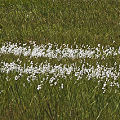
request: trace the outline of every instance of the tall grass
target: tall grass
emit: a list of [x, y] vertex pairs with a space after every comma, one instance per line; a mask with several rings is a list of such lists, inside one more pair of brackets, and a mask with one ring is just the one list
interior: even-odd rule
[[[110, 0], [43, 0], [0, 0], [0, 46], [5, 42], [9, 41], [15, 43], [28, 43], [29, 46], [29, 41], [35, 41], [39, 44], [56, 43], [60, 45], [65, 44], [73, 45], [74, 43], [80, 46], [81, 44], [88, 45], [94, 47], [100, 44], [104, 46], [108, 45], [113, 46], [117, 49], [120, 45], [120, 4], [119, 0], [114, 1]], [[50, 86], [49, 82], [47, 80], [39, 91], [37, 87], [46, 75], [38, 75], [37, 79], [33, 81], [31, 80], [30, 82], [26, 81], [27, 75], [25, 74], [16, 81], [14, 78], [18, 73], [15, 71], [11, 72], [8, 74], [0, 71], [0, 119], [3, 120], [120, 120], [120, 89], [113, 86], [107, 86], [106, 92], [104, 94], [102, 89], [103, 83], [101, 82], [98, 86], [98, 80], [94, 79], [89, 80], [85, 77], [78, 81], [75, 76], [71, 75], [65, 79], [61, 78], [57, 85]], [[115, 58], [111, 57], [103, 61], [101, 59], [95, 60], [97, 59], [86, 59], [85, 61], [89, 62], [95, 66], [97, 61], [102, 64], [106, 64], [107, 61], [109, 66], [113, 66], [113, 62], [117, 62], [118, 67], [120, 63], [120, 57], [118, 54]], [[76, 63], [80, 64], [80, 59], [76, 60], [71, 60], [66, 58], [58, 62], [56, 59], [47, 59], [51, 64], [68, 63], [68, 64], [76, 62]], [[17, 57], [12, 54], [6, 55], [0, 54], [0, 62], [5, 61], [9, 62], [16, 61]], [[28, 64], [29, 57], [25, 57], [21, 55], [20, 58], [22, 60], [22, 64], [24, 63]], [[41, 61], [45, 61], [45, 58], [35, 59], [37, 58], [31, 58], [32, 61], [40, 63]], [[120, 78], [116, 81], [120, 82]], [[62, 87], [61, 85], [64, 83]]]
[[22, 0], [18, 1], [19, 0], [1, 0], [0, 3], [0, 23], [2, 27], [1, 36], [1, 41], [24, 42], [26, 42], [30, 40], [36, 41], [39, 43], [45, 43], [52, 42], [50, 43], [56, 42], [60, 44], [67, 43], [72, 44], [76, 41], [76, 44], [89, 44], [92, 46], [94, 46], [100, 43], [103, 45], [108, 45], [106, 44], [112, 45], [112, 41], [116, 41], [116, 45], [117, 47], [120, 42], [120, 33], [119, 28], [120, 24], [119, 23], [120, 19], [119, 14], [120, 7], [120, 2], [118, 1], [103, 0], [95, 1], [96, 0], [85, 1], [81, 0], [81, 1], [76, 0], [72, 1], [60, 0], [54, 0], [54, 2], [51, 0], [46, 0], [48, 1], [43, 0], [39, 1], [40, 0], [33, 1], [35, 0], [25, 0], [27, 1]]

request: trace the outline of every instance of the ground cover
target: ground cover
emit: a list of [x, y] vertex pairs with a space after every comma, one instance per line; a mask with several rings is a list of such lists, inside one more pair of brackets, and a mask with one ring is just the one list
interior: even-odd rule
[[120, 1], [100, 0], [80, 0], [82, 1], [76, 0], [71, 1], [63, 0], [18, 0], [1, 0], [0, 3], [0, 119], [5, 120], [58, 120], [119, 120], [120, 118], [120, 65]]

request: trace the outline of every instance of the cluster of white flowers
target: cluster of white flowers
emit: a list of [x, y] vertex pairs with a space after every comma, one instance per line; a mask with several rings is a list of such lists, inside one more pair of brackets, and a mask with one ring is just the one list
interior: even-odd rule
[[120, 47], [117, 49], [113, 48], [115, 47], [105, 46], [107, 47], [100, 46], [100, 44], [99, 43], [97, 47], [92, 48], [89, 46], [84, 46], [83, 44], [81, 48], [79, 48], [77, 44], [76, 47], [73, 49], [72, 45], [69, 49], [68, 44], [67, 45], [63, 44], [63, 46], [58, 47], [58, 45], [56, 44], [54, 45], [49, 43], [46, 45], [42, 45], [44, 44], [39, 45], [35, 44], [35, 42], [34, 41], [33, 48], [29, 47], [31, 46], [26, 46], [26, 44], [24, 44], [21, 46], [16, 43], [15, 44], [10, 42], [8, 43], [4, 43], [4, 44], [0, 49], [0, 53], [4, 54], [8, 54], [11, 53], [15, 55], [20, 55], [34, 57], [38, 58], [39, 57], [46, 57], [51, 59], [52, 58], [57, 58], [58, 60], [64, 58], [71, 58], [73, 59], [78, 58], [76, 59], [83, 58], [96, 58], [96, 59], [101, 57], [101, 59], [105, 59], [105, 57], [111, 56], [115, 56], [120, 54]]
[[[52, 64], [48, 62], [43, 62], [39, 64], [38, 63], [34, 64], [32, 60], [30, 61], [29, 59], [30, 64], [28, 67], [24, 62], [24, 66], [21, 65], [22, 61], [18, 58], [15, 62], [8, 63], [4, 61], [3, 60], [0, 64], [1, 64], [0, 71], [8, 73], [12, 71], [13, 72], [14, 71], [18, 73], [19, 74], [15, 76], [15, 80], [19, 80], [19, 79], [23, 74], [27, 74], [27, 81], [29, 82], [32, 80], [36, 80], [38, 75], [43, 75], [47, 76], [40, 82], [42, 83], [38, 85], [37, 90], [43, 89], [42, 88], [42, 86], [45, 80], [49, 81], [50, 86], [57, 85], [58, 81], [62, 78], [64, 79], [68, 77], [72, 79], [71, 75], [72, 76], [76, 77], [76, 80], [79, 80], [86, 76], [87, 79], [90, 80], [94, 78], [98, 80], [99, 85], [100, 81], [104, 81], [103, 88], [102, 88], [105, 92], [105, 89], [109, 82], [110, 87], [111, 86], [115, 86], [120, 87], [118, 82], [117, 81], [120, 77], [120, 64], [118, 68], [117, 66], [116, 68], [117, 62], [115, 61], [112, 67], [101, 65], [97, 62], [96, 67], [86, 63], [85, 59], [83, 60], [81, 59], [81, 66], [79, 66], [75, 63], [69, 64], [50, 65]], [[101, 58], [101, 60], [106, 58], [109, 56], [115, 56], [120, 55], [120, 46], [117, 50], [113, 47], [108, 46], [104, 47], [99, 44], [96, 48], [91, 48], [90, 46], [86, 46], [82, 45], [80, 49], [77, 44], [73, 50], [73, 46], [69, 47], [68, 43], [67, 45], [63, 44], [64, 45], [59, 47], [57, 46], [59, 45], [55, 44], [54, 45], [49, 43], [46, 45], [40, 44], [42, 45], [38, 45], [34, 42], [29, 42], [32, 46], [32, 48], [26, 44], [20, 45], [12, 43], [8, 42], [10, 43], [5, 43], [0, 49], [0, 54], [7, 54], [11, 53], [15, 55], [19, 55], [28, 56], [31, 58], [34, 57], [38, 58], [39, 57], [45, 57], [50, 59], [52, 58], [56, 58], [60, 60], [64, 58], [73, 58], [71, 59], [79, 58], [92, 58], [96, 59]], [[64, 87], [64, 83], [61, 84], [61, 89], [65, 88]]]
[[[32, 80], [35, 80], [38, 74], [44, 74], [49, 77], [45, 80], [49, 80], [50, 85], [52, 86], [53, 84], [56, 85], [59, 78], [65, 78], [71, 76], [69, 75], [75, 76], [77, 80], [78, 80], [82, 79], [86, 74], [86, 78], [89, 80], [92, 80], [90, 79], [95, 78], [99, 80], [99, 81], [103, 81], [103, 79], [105, 83], [103, 88], [103, 90], [106, 85], [107, 81], [108, 83], [110, 79], [114, 80], [111, 82], [111, 85], [117, 85], [115, 86], [119, 87], [119, 83], [117, 81], [118, 78], [120, 78], [120, 64], [119, 66], [119, 70], [115, 69], [117, 68], [111, 67], [109, 68], [105, 66], [97, 64], [97, 65], [96, 69], [94, 66], [87, 64], [87, 66], [84, 64], [82, 64], [82, 67], [76, 65], [76, 63], [74, 63], [70, 65], [65, 64], [55, 65], [54, 66], [49, 63], [42, 63], [38, 65], [40, 66], [33, 66], [33, 62], [31, 60], [31, 65], [29, 66], [24, 65], [24, 67], [23, 67], [20, 65], [13, 62], [11, 63], [2, 62], [2, 67], [0, 69], [2, 72], [6, 72], [9, 73], [11, 71], [15, 71], [19, 73], [19, 76], [15, 76], [15, 80], [17, 80], [23, 73], [28, 74], [28, 75], [27, 79], [29, 83], [31, 79]], [[53, 75], [52, 76], [52, 77], [49, 76]]]

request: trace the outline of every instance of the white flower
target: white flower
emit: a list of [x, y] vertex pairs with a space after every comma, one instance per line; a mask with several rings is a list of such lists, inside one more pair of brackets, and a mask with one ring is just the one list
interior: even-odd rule
[[63, 82], [61, 85], [61, 89], [65, 88], [64, 87]]
[[41, 89], [41, 85], [38, 85], [37, 90], [40, 90]]

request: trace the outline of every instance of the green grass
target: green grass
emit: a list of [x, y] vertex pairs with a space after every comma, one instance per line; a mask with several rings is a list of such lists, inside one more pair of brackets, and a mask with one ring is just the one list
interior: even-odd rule
[[[16, 43], [27, 43], [30, 41], [36, 41], [38, 44], [57, 43], [60, 45], [64, 44], [68, 44], [73, 45], [75, 41], [77, 45], [83, 45], [81, 44], [89, 45], [94, 48], [98, 43], [104, 46], [108, 45], [113, 46], [117, 49], [120, 45], [120, 0], [70, 0], [54, 0], [54, 2], [51, 0], [0, 0], [0, 45], [5, 42], [10, 41]], [[120, 89], [113, 87], [108, 86], [107, 90], [103, 95], [102, 83], [98, 86], [97, 80], [93, 78], [92, 80], [88, 81], [85, 77], [79, 81], [72, 75], [65, 79], [60, 79], [56, 86], [51, 86], [46, 82], [41, 90], [37, 91], [37, 86], [40, 82], [45, 76], [43, 75], [38, 75], [38, 79], [29, 83], [26, 80], [27, 76], [25, 75], [18, 79], [20, 80], [15, 81], [14, 78], [17, 74], [15, 71], [8, 74], [0, 72], [0, 119], [3, 120], [120, 120]], [[104, 61], [98, 60], [99, 64], [100, 63], [104, 65], [107, 61], [111, 67], [116, 60], [118, 66], [120, 62], [120, 56], [116, 56], [115, 58], [110, 57], [108, 60], [108, 58]], [[64, 59], [61, 61], [53, 60], [49, 60], [50, 63], [55, 64], [64, 63], [68, 62], [68, 64], [76, 62], [79, 64], [79, 60], [69, 60]], [[1, 55], [0, 61], [4, 60], [5, 61], [10, 62], [17, 59], [16, 57], [11, 54], [9, 55]], [[21, 60], [23, 60], [23, 63], [27, 63], [29, 58], [21, 56]], [[33, 62], [40, 62], [45, 60], [45, 58], [41, 58], [39, 61], [32, 57]], [[97, 61], [87, 59], [86, 61], [94, 65]], [[60, 90], [61, 83], [64, 83], [64, 88]], [[77, 80], [76, 84], [73, 83]], [[72, 77], [72, 80], [69, 78]], [[117, 80], [120, 82], [120, 79]], [[8, 76], [8, 80], [6, 79]]]
[[[9, 119], [13, 120], [13, 119], [17, 120], [38, 119], [44, 120], [51, 119], [49, 120], [56, 119], [63, 119], [70, 120], [68, 119], [74, 120], [72, 119], [89, 120], [94, 120], [98, 117], [99, 120], [105, 119], [106, 120], [110, 119], [111, 120], [119, 120], [120, 117], [119, 112], [120, 103], [119, 98], [120, 100], [120, 96], [119, 89], [115, 94], [114, 88], [110, 88], [105, 94], [103, 94], [100, 86], [97, 86], [97, 83], [93, 80], [89, 81], [85, 78], [80, 81], [77, 82], [76, 85], [73, 85], [75, 79], [74, 76], [72, 81], [71, 82], [69, 78], [65, 80], [62, 80], [62, 79], [58, 82], [64, 82], [64, 87], [61, 91], [59, 88], [60, 85], [54, 86], [50, 87], [48, 83], [46, 83], [40, 91], [36, 91], [37, 83], [41, 80], [43, 76], [42, 76], [37, 80], [32, 83], [30, 83], [26, 82], [25, 77], [25, 76], [16, 81], [11, 78], [16, 74], [11, 73], [9, 76], [11, 80], [10, 81], [6, 81], [6, 76], [5, 74], [1, 74], [1, 80], [5, 80], [0, 82], [1, 86], [1, 88], [5, 90], [1, 93], [1, 108], [0, 106], [1, 119], [5, 120]], [[25, 87], [24, 88], [23, 83], [25, 83]]]
[[81, 1], [76, 0], [72, 1], [60, 0], [55, 0], [54, 2], [51, 0], [46, 0], [48, 1], [43, 0], [39, 1], [40, 0], [25, 0], [27, 1], [22, 0], [18, 1], [19, 0], [1, 0], [0, 3], [0, 23], [2, 27], [1, 34], [1, 41], [24, 42], [26, 42], [30, 40], [36, 41], [39, 43], [45, 43], [52, 42], [50, 43], [56, 42], [60, 44], [67, 43], [72, 44], [75, 42], [78, 44], [91, 44], [89, 45], [94, 46], [99, 43], [103, 45], [108, 45], [106, 44], [112, 45], [112, 40], [116, 41], [116, 45], [117, 47], [120, 42], [120, 29], [119, 31], [120, 23], [119, 24], [120, 18], [119, 16], [120, 12], [120, 3], [118, 0], [114, 1], [108, 0], [100, 0], [94, 1], [96, 0], [85, 1], [81, 0]]

